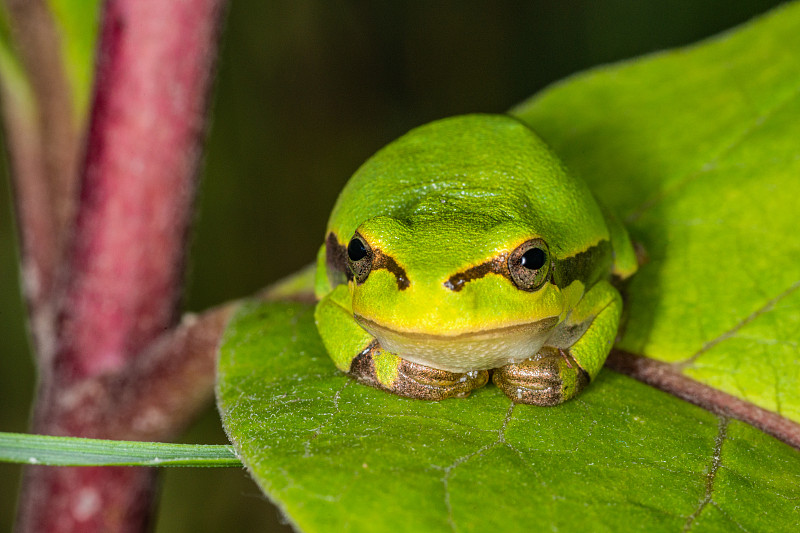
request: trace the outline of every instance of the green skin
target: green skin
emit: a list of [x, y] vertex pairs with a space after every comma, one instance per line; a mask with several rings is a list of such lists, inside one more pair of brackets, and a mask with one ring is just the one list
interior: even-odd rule
[[331, 214], [325, 243], [318, 253], [316, 291], [319, 300], [315, 314], [318, 331], [335, 365], [361, 382], [404, 396], [432, 400], [465, 396], [492, 379], [514, 402], [554, 406], [577, 395], [599, 372], [615, 339], [622, 307], [621, 295], [609, 282], [611, 275], [625, 279], [637, 270], [635, 254], [623, 225], [603, 212], [584, 183], [570, 174], [547, 146], [523, 123], [503, 115], [467, 115], [433, 122], [412, 131], [379, 151], [354, 174], [343, 190]]

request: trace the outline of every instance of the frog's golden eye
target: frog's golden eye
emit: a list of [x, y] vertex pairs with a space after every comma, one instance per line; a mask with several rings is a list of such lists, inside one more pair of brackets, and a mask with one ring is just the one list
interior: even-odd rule
[[363, 283], [368, 276], [372, 268], [373, 257], [374, 255], [370, 246], [357, 232], [348, 244], [347, 248], [348, 264], [353, 274], [354, 279], [358, 283]]
[[527, 291], [534, 291], [538, 289], [548, 280], [550, 271], [550, 262], [549, 250], [546, 243], [541, 239], [536, 238], [525, 242], [519, 246], [508, 256], [508, 268], [513, 282], [519, 289]]

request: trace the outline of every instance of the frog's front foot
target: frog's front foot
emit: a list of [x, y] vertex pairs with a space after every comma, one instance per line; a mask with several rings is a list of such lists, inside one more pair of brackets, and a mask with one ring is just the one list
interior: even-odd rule
[[590, 379], [588, 373], [579, 366], [570, 354], [562, 350], [546, 347], [535, 357], [515, 364], [509, 364], [494, 370], [493, 382], [514, 402], [544, 406], [552, 406], [557, 405], [575, 396], [587, 386]]
[[360, 354], [354, 359], [348, 373], [362, 383], [405, 397], [435, 401], [453, 397], [467, 397], [473, 389], [484, 386], [488, 381], [489, 374], [487, 370], [458, 373], [437, 369], [403, 359], [380, 348], [375, 342], [371, 347]]

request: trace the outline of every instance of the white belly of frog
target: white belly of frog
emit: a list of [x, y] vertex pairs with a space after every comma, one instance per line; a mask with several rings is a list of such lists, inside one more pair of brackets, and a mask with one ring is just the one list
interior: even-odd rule
[[512, 363], [517, 363], [535, 356], [557, 330], [558, 318], [552, 317], [533, 322], [497, 328], [487, 331], [470, 332], [451, 335], [438, 335], [422, 333], [402, 332], [383, 326], [363, 317], [355, 316], [357, 322], [376, 339], [382, 348], [411, 362], [442, 370], [460, 373], [497, 368]]

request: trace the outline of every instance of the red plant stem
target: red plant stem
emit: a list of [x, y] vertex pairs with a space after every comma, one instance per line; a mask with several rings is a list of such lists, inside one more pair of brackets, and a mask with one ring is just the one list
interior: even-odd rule
[[[86, 428], [85, 436], [112, 436], [119, 439], [168, 440], [176, 436], [191, 417], [210, 400], [216, 363], [216, 349], [227, 321], [238, 304], [229, 303], [195, 316], [187, 317], [179, 326], [157, 340], [123, 372], [77, 382], [60, 394], [58, 405], [68, 404], [68, 408], [54, 417], [54, 426]], [[76, 468], [34, 466], [27, 468], [17, 526], [18, 531], [113, 531], [136, 532], [148, 530], [151, 519], [156, 469], [122, 467]]]
[[[139, 356], [161, 335], [175, 326], [184, 266], [185, 244], [204, 134], [207, 101], [212, 75], [223, 0], [109, 0], [104, 7], [93, 107], [72, 248], [68, 257], [53, 364], [40, 367], [40, 383], [34, 417], [34, 432], [48, 434], [131, 439], [171, 437], [191, 413], [184, 409], [173, 409], [168, 416], [156, 417], [144, 432], [130, 426], [132, 413], [140, 413], [146, 405], [141, 392], [152, 386], [155, 378], [168, 384], [172, 376], [178, 378], [175, 389], [191, 398], [194, 384], [185, 379], [186, 368], [151, 363], [151, 372], [131, 373]], [[143, 531], [150, 521], [154, 476], [151, 470], [132, 468], [31, 468], [26, 471], [17, 528], [21, 532]], [[147, 398], [151, 406], [158, 398]]]
[[57, 363], [60, 379], [79, 379], [118, 369], [142, 350], [153, 339], [174, 324], [184, 268], [185, 243], [204, 130], [207, 94], [214, 52], [219, 6], [219, 0], [164, 2], [153, 0], [110, 0], [106, 5], [96, 83], [96, 94], [88, 138], [88, 146], [66, 296], [61, 319]]
[[684, 375], [675, 365], [655, 360], [618, 350], [612, 350], [606, 362], [608, 368], [631, 377], [710, 411], [718, 415], [734, 418], [745, 422], [800, 450], [800, 424], [792, 421], [775, 412], [769, 411], [763, 408], [694, 380]]

